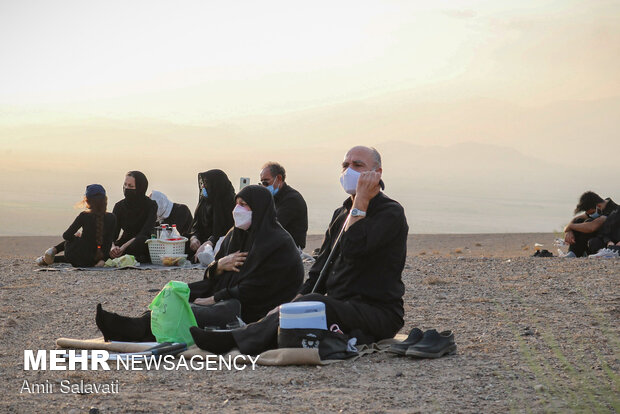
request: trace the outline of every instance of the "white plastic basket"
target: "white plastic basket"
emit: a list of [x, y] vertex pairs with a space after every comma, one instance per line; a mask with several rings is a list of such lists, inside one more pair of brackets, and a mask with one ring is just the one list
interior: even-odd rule
[[162, 265], [162, 257], [169, 255], [177, 255], [185, 253], [185, 245], [188, 239], [183, 236], [182, 240], [178, 240], [172, 241], [156, 239], [149, 239], [145, 241], [148, 245], [150, 257], [152, 263], [158, 265]]

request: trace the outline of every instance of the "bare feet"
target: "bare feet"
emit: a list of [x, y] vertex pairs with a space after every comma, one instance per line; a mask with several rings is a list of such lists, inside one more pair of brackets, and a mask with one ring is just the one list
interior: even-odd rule
[[95, 267], [104, 267], [105, 263], [103, 260], [101, 260], [95, 264]]

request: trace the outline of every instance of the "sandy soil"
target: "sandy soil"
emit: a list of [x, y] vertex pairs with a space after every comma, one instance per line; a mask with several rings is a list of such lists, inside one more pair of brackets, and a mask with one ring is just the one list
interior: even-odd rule
[[[200, 271], [35, 272], [33, 258], [55, 242], [56, 238], [0, 238], [0, 411], [5, 412], [87, 412], [93, 407], [102, 412], [130, 412], [217, 411], [294, 412], [523, 412], [620, 411], [620, 259], [590, 259], [530, 258], [535, 241], [551, 248], [554, 234], [506, 234], [498, 235], [411, 235], [404, 280], [407, 285], [405, 335], [412, 327], [453, 329], [458, 346], [458, 354], [435, 360], [418, 360], [381, 353], [325, 367], [258, 367], [256, 371], [23, 371], [23, 349], [54, 349], [57, 336], [88, 338], [100, 336], [94, 322], [94, 308], [99, 301], [109, 310], [132, 315], [140, 314], [168, 279], [191, 281], [202, 278]], [[119, 394], [63, 394], [58, 391], [60, 380], [103, 383], [119, 380]], [[55, 384], [55, 394], [19, 394], [24, 381]], [[307, 251], [319, 245], [321, 236], [311, 237]]]

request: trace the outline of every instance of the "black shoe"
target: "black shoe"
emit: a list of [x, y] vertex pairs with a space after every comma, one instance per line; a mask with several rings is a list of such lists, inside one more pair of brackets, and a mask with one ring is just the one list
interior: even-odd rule
[[549, 251], [545, 249], [537, 251], [531, 256], [534, 257], [553, 257], [553, 254]]
[[438, 333], [434, 328], [425, 332], [422, 339], [417, 343], [408, 348], [405, 355], [420, 358], [438, 358], [446, 354], [453, 354], [457, 349], [452, 331], [445, 331]]
[[408, 348], [413, 345], [417, 343], [421, 340], [423, 336], [423, 332], [417, 328], [413, 328], [407, 338], [403, 341], [399, 343], [392, 344], [388, 350], [389, 352], [400, 355], [405, 355]]

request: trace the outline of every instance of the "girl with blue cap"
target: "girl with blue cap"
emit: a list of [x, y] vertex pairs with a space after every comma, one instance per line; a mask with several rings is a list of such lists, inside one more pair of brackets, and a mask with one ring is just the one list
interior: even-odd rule
[[[57, 262], [69, 263], [75, 267], [82, 267], [103, 266], [105, 261], [109, 258], [109, 252], [113, 241], [116, 224], [115, 216], [111, 213], [107, 213], [107, 197], [104, 187], [98, 184], [87, 185], [83, 201], [77, 205], [86, 206], [86, 211], [81, 212], [63, 234], [63, 241], [56, 246], [50, 248], [40, 257], [36, 259], [36, 263], [42, 267]], [[56, 255], [64, 250], [64, 257]]]

